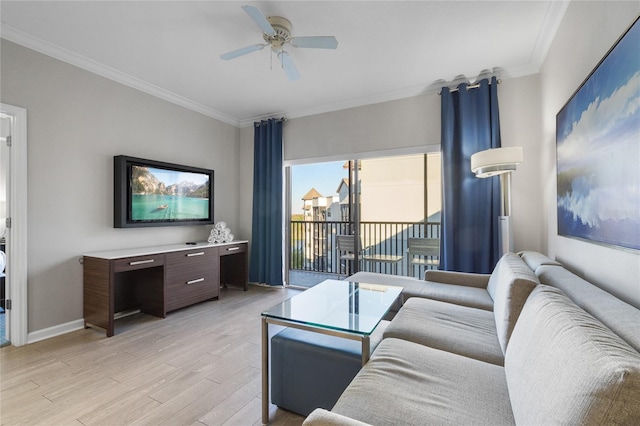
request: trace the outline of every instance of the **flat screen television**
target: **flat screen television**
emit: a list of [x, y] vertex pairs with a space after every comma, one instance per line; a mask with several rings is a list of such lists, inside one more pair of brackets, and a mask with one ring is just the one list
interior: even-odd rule
[[114, 228], [186, 225], [202, 225], [214, 223], [214, 170], [212, 170], [120, 155], [114, 157]]

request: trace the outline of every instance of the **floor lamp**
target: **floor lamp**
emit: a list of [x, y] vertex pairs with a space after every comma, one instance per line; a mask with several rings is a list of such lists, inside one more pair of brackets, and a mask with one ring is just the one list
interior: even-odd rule
[[511, 172], [516, 170], [516, 165], [523, 162], [523, 147], [506, 147], [490, 149], [478, 152], [471, 156], [471, 169], [477, 178], [486, 178], [498, 175], [500, 176], [500, 196], [501, 202], [500, 215], [498, 219], [499, 229], [499, 256], [514, 250], [514, 243], [510, 220], [511, 210]]

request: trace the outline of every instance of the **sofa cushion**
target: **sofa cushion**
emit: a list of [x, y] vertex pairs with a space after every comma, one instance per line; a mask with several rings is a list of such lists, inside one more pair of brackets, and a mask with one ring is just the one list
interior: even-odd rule
[[423, 278], [427, 281], [458, 285], [462, 286], [475, 287], [486, 289], [490, 278], [492, 274], [469, 273], [465, 272], [438, 270], [426, 270]]
[[336, 413], [377, 426], [390, 425], [465, 424], [488, 424], [495, 425], [514, 424], [504, 372], [502, 367], [399, 339], [385, 338], [380, 344], [369, 361], [357, 375], [332, 409]]
[[419, 281], [416, 283], [410, 283], [410, 285], [405, 285], [402, 293], [402, 297], [405, 301], [412, 297], [426, 298], [489, 311], [493, 311], [494, 302], [485, 288], [480, 288], [426, 281]]
[[313, 411], [303, 422], [303, 426], [330, 426], [334, 425], [339, 426], [371, 426], [367, 424], [323, 409], [319, 408]]
[[640, 354], [597, 320], [576, 305], [559, 290], [542, 284], [533, 291], [523, 309], [512, 335], [505, 357], [505, 369], [514, 416], [518, 424], [637, 424], [640, 414]]
[[428, 299], [416, 298], [411, 298], [405, 304], [388, 327], [384, 333], [384, 338], [391, 337], [402, 339], [498, 365], [503, 365], [504, 357], [497, 337], [494, 316], [492, 312]]
[[524, 304], [534, 287], [539, 284], [538, 278], [519, 256], [514, 253], [506, 253], [498, 262], [489, 280], [487, 289], [494, 302], [493, 310], [495, 318], [497, 334], [503, 353], [506, 351], [509, 339]]
[[[408, 277], [377, 273], [367, 272], [359, 272], [345, 279], [354, 282], [367, 283], [384, 285], [399, 286], [403, 287], [402, 299], [407, 300], [412, 297], [419, 297], [432, 299], [491, 311], [493, 308], [493, 300], [485, 288], [471, 287], [460, 285], [420, 280], [412, 277]], [[397, 312], [401, 305], [399, 301], [391, 310]]]
[[604, 324], [640, 353], [640, 310], [572, 273], [564, 268], [555, 266], [543, 265], [536, 270], [539, 279], [543, 283], [560, 289], [575, 303]]
[[531, 270], [535, 272], [539, 266], [546, 265], [562, 266], [560, 262], [555, 261], [543, 254], [535, 251], [524, 251], [518, 253], [518, 254]]

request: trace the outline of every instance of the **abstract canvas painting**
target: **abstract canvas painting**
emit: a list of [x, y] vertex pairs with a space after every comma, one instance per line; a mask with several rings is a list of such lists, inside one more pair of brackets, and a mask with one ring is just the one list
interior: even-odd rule
[[638, 19], [617, 42], [582, 84], [556, 116], [557, 172], [557, 201], [558, 235], [588, 240], [592, 242], [640, 250], [640, 24]]

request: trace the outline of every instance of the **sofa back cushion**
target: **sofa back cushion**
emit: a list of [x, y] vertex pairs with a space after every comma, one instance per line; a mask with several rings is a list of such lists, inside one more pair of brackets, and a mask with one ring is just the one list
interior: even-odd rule
[[489, 280], [487, 289], [494, 302], [494, 313], [498, 338], [504, 354], [512, 332], [524, 304], [534, 287], [539, 284], [538, 278], [519, 256], [514, 253], [506, 253], [498, 262]]
[[558, 289], [541, 284], [531, 294], [524, 307], [510, 340], [505, 357], [505, 370], [513, 412], [517, 424], [577, 424], [584, 425], [607, 424], [634, 424], [640, 417], [640, 354], [601, 323], [576, 305]]
[[560, 289], [577, 305], [586, 311], [605, 325], [624, 340], [637, 351], [640, 352], [640, 310], [598, 287], [572, 273], [563, 267], [547, 265], [541, 265], [535, 272], [542, 284], [543, 283]]
[[539, 266], [546, 265], [562, 266], [562, 264], [552, 259], [541, 253], [533, 251], [523, 251], [518, 253], [519, 255], [528, 266], [531, 270], [535, 272]]

